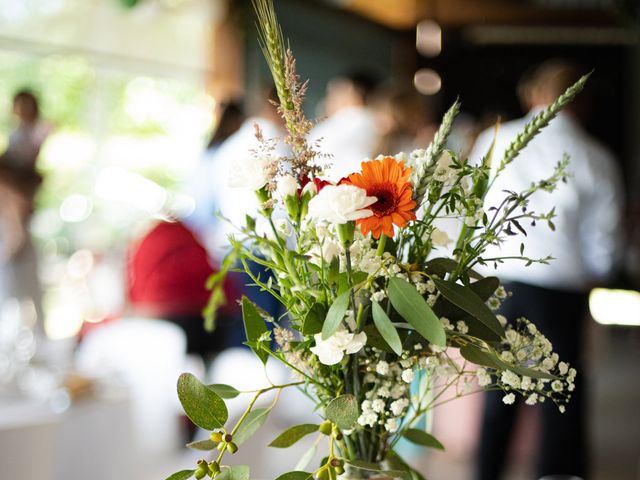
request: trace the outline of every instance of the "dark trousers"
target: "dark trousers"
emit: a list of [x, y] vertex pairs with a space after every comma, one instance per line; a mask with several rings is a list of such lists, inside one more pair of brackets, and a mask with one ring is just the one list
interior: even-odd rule
[[561, 361], [565, 361], [578, 370], [575, 389], [564, 413], [560, 413], [556, 405], [548, 401], [535, 407], [527, 407], [521, 398], [513, 406], [502, 403], [503, 391], [494, 391], [485, 393], [485, 403], [477, 461], [476, 480], [500, 480], [504, 472], [511, 438], [518, 411], [522, 408], [540, 408], [541, 434], [538, 445], [536, 470], [537, 478], [547, 475], [563, 474], [587, 477], [587, 455], [585, 415], [585, 371], [582, 367], [581, 356], [587, 300], [586, 294], [554, 290], [513, 282], [504, 285], [514, 295], [505, 301], [500, 312], [512, 322], [519, 317], [525, 317], [534, 323], [551, 342]]

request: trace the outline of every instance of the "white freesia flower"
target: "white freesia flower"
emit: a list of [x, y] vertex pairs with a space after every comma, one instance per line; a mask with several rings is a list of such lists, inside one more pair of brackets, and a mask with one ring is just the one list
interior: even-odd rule
[[452, 241], [446, 232], [439, 229], [435, 228], [431, 234], [431, 238], [433, 245], [438, 246], [447, 246]]
[[324, 187], [315, 197], [310, 200], [308, 209], [308, 213], [310, 217], [320, 220], [326, 220], [335, 224], [342, 224], [371, 216], [373, 211], [365, 209], [377, 201], [376, 197], [368, 197], [365, 190], [351, 185], [340, 185], [336, 186], [330, 185]]
[[313, 353], [319, 357], [320, 362], [326, 365], [334, 365], [340, 362], [343, 358], [345, 354], [352, 354], [361, 350], [366, 343], [367, 337], [365, 333], [361, 332], [357, 334], [350, 333], [347, 329], [341, 326], [332, 336], [325, 340], [322, 339], [322, 334], [318, 334], [314, 335], [316, 346], [310, 349]]
[[250, 155], [234, 164], [232, 169], [229, 170], [227, 178], [227, 186], [234, 188], [247, 188], [251, 190], [257, 190], [263, 187], [269, 181], [274, 160], [272, 157], [261, 155]]
[[299, 186], [296, 178], [291, 175], [284, 175], [278, 179], [276, 188], [279, 199], [280, 198], [283, 200], [290, 196], [296, 196], [298, 191]]

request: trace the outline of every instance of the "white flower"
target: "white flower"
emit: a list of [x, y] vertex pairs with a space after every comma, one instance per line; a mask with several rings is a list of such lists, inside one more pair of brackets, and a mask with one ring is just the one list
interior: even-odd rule
[[398, 428], [398, 424], [396, 419], [390, 418], [388, 419], [387, 419], [385, 424], [385, 428], [388, 432], [392, 433], [396, 432]]
[[485, 387], [491, 384], [491, 377], [488, 373], [484, 368], [479, 368], [476, 370], [476, 374], [478, 381], [478, 385], [481, 387]]
[[322, 334], [318, 334], [314, 335], [316, 346], [310, 349], [313, 353], [317, 355], [321, 363], [328, 365], [334, 365], [340, 362], [343, 358], [345, 354], [352, 354], [361, 350], [366, 343], [367, 338], [365, 333], [361, 332], [357, 334], [350, 333], [344, 327], [340, 327], [332, 336], [325, 340], [322, 340]]
[[298, 195], [297, 193], [299, 186], [296, 178], [291, 175], [284, 175], [278, 179], [276, 188], [278, 196], [283, 200], [290, 196]]
[[431, 234], [431, 238], [433, 245], [438, 246], [447, 246], [452, 241], [446, 232], [439, 229], [435, 228]]
[[563, 384], [560, 380], [556, 380], [552, 382], [551, 387], [552, 385], [552, 390], [556, 392], [562, 392], [563, 390]]
[[391, 403], [390, 408], [391, 412], [396, 416], [400, 416], [402, 414], [409, 404], [409, 400], [405, 398], [401, 398]]
[[257, 190], [263, 187], [270, 179], [272, 167], [274, 163], [274, 158], [263, 155], [251, 155], [235, 163], [228, 173], [227, 180], [227, 186], [234, 188], [247, 188], [251, 190]]
[[407, 383], [411, 383], [415, 378], [415, 374], [413, 370], [411, 369], [407, 369], [402, 372], [401, 377], [403, 381]]
[[445, 182], [450, 179], [455, 177], [457, 175], [457, 171], [451, 168], [453, 163], [453, 159], [449, 152], [445, 150], [442, 154], [437, 163], [433, 178], [438, 181]]
[[377, 417], [376, 413], [372, 412], [367, 412], [369, 413], [364, 413], [357, 419], [358, 423], [362, 426], [368, 426], [373, 427], [377, 421]]
[[389, 364], [385, 361], [379, 361], [377, 365], [376, 366], [376, 372], [380, 375], [384, 376], [388, 374], [389, 372]]
[[342, 185], [334, 186], [330, 185], [325, 187], [309, 202], [308, 213], [310, 217], [320, 220], [326, 220], [332, 223], [338, 224], [342, 224], [371, 216], [373, 211], [365, 209], [377, 201], [376, 197], [368, 197], [365, 190], [351, 185]]
[[373, 301], [380, 302], [385, 298], [386, 298], [386, 294], [384, 290], [374, 292], [371, 296], [371, 298]]
[[538, 400], [538, 396], [536, 393], [532, 393], [527, 399], [525, 402], [528, 405], [534, 405], [536, 404]]
[[311, 257], [310, 262], [319, 266], [323, 264], [323, 260], [325, 264], [330, 264], [334, 257], [338, 256], [342, 252], [342, 248], [339, 243], [333, 240], [326, 238], [321, 245], [315, 245], [310, 249], [309, 253]]
[[383, 400], [379, 399], [375, 399], [372, 403], [372, 410], [375, 412], [379, 413], [383, 412], [385, 407], [385, 403]]
[[569, 368], [568, 364], [564, 362], [560, 362], [558, 365], [559, 371], [561, 375], [565, 375], [568, 372]]
[[456, 322], [456, 326], [459, 332], [463, 334], [464, 334], [468, 333], [469, 329], [465, 322], [461, 320], [460, 320]]
[[505, 395], [502, 400], [505, 404], [510, 405], [514, 403], [515, 401], [515, 395], [512, 393]]

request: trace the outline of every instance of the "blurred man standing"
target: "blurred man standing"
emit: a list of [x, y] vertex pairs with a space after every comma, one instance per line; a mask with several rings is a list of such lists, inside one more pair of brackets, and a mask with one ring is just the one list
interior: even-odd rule
[[15, 131], [10, 135], [8, 148], [7, 149], [8, 157], [19, 163], [11, 166], [22, 168], [35, 169], [36, 161], [42, 145], [51, 131], [51, 125], [41, 120], [38, 100], [34, 94], [27, 89], [18, 91], [14, 96], [13, 101], [13, 112], [18, 121], [18, 125]]
[[337, 182], [343, 177], [360, 169], [360, 163], [367, 158], [371, 158], [378, 141], [377, 128], [373, 112], [367, 107], [367, 100], [376, 83], [368, 76], [363, 74], [353, 74], [338, 77], [333, 79], [328, 83], [326, 96], [324, 102], [324, 112], [327, 118], [319, 123], [310, 133], [310, 142], [320, 141], [320, 152], [333, 156], [329, 161], [332, 165], [327, 171], [327, 178]]
[[[503, 190], [522, 191], [529, 187], [532, 182], [549, 176], [565, 152], [570, 156], [569, 170], [572, 176], [551, 195], [541, 191], [531, 198], [530, 210], [546, 213], [555, 207], [555, 233], [544, 225], [528, 228], [527, 237], [516, 236], [509, 238], [487, 257], [518, 255], [521, 241], [526, 245], [525, 254], [531, 258], [542, 258], [550, 254], [555, 258], [549, 265], [534, 264], [526, 268], [524, 262], [507, 261], [500, 267], [506, 290], [514, 292], [513, 298], [506, 300], [501, 313], [511, 320], [523, 316], [531, 319], [550, 340], [559, 356], [578, 370], [579, 378], [566, 412], [562, 415], [550, 401], [541, 405], [541, 436], [539, 443], [537, 476], [556, 474], [578, 475], [586, 479], [588, 471], [587, 432], [585, 421], [585, 382], [580, 381], [586, 374], [582, 360], [582, 348], [588, 291], [592, 286], [610, 277], [620, 253], [623, 187], [619, 171], [611, 153], [587, 134], [578, 123], [578, 103], [569, 106], [540, 133], [511, 165], [501, 174], [485, 202], [485, 209], [498, 205], [504, 195]], [[498, 163], [509, 143], [535, 115], [550, 104], [578, 79], [580, 72], [574, 65], [559, 61], [550, 61], [543, 64], [521, 84], [520, 95], [529, 112], [524, 118], [503, 124], [500, 129], [494, 151], [494, 163]], [[502, 392], [488, 392], [486, 398], [478, 456], [477, 480], [499, 480], [504, 471], [509, 444], [519, 405], [510, 406], [502, 405]], [[493, 138], [493, 129], [480, 134], [470, 158], [473, 163], [480, 160], [487, 151]]]

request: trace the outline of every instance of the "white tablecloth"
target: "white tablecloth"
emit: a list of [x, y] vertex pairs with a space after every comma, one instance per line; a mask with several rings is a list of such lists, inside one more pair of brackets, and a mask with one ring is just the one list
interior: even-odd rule
[[111, 396], [103, 396], [79, 401], [60, 414], [53, 413], [46, 402], [26, 399], [0, 397], [0, 480], [19, 480], [29, 478], [41, 480], [110, 480], [136, 478], [134, 458], [135, 451], [131, 427], [131, 414], [129, 398], [125, 393]]

